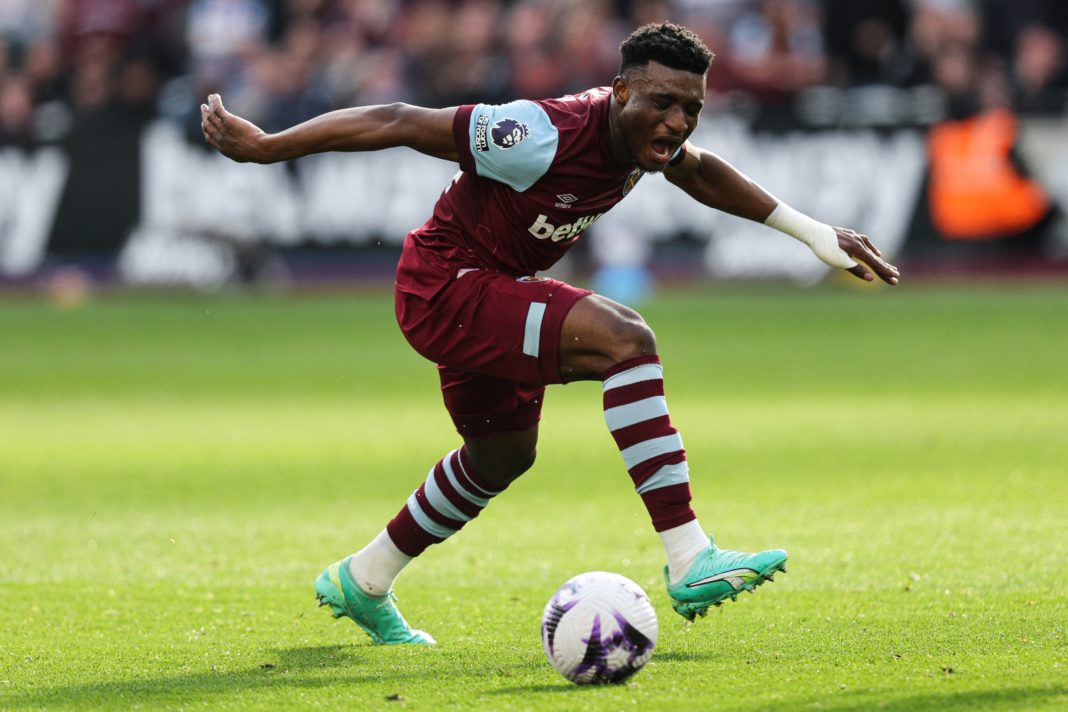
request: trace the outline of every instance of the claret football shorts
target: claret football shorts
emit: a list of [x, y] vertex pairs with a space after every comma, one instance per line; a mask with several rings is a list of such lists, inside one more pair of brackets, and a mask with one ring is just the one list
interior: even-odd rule
[[474, 270], [462, 273], [431, 301], [396, 290], [396, 313], [401, 330], [416, 351], [438, 365], [444, 401], [459, 433], [466, 438], [484, 438], [500, 432], [529, 429], [539, 421], [545, 385], [563, 382], [559, 370], [560, 337], [564, 319], [572, 307], [590, 292], [553, 279], [538, 277], [515, 277], [487, 270]]

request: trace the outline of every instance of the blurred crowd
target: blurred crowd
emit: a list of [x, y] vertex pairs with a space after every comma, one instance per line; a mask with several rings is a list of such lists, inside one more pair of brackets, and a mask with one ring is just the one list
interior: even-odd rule
[[940, 87], [951, 113], [965, 115], [983, 108], [1009, 106], [1022, 113], [1062, 114], [1068, 106], [1068, 1], [1059, 0], [1, 0], [0, 5], [0, 144], [58, 140], [85, 121], [144, 121], [156, 116], [184, 118], [195, 127], [198, 104], [209, 91], [221, 91], [228, 107], [274, 131], [332, 108], [399, 100], [431, 106], [552, 96], [610, 82], [617, 69], [619, 42], [637, 25], [668, 19], [684, 23], [700, 35], [717, 56], [708, 80], [712, 97], [743, 96], [757, 106], [781, 104], [814, 87]]

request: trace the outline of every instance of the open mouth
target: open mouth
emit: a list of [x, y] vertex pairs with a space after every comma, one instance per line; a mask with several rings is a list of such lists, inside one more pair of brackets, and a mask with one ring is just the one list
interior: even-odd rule
[[655, 159], [661, 162], [666, 162], [670, 160], [673, 155], [676, 148], [676, 143], [663, 140], [654, 140], [651, 145], [652, 152]]

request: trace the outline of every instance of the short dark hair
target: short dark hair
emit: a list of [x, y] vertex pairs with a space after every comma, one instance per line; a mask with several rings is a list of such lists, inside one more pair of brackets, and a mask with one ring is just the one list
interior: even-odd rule
[[682, 26], [668, 22], [647, 24], [637, 29], [620, 45], [621, 61], [619, 72], [621, 76], [629, 69], [643, 67], [650, 61], [655, 61], [672, 69], [681, 70], [703, 75], [708, 69], [715, 54], [693, 32]]

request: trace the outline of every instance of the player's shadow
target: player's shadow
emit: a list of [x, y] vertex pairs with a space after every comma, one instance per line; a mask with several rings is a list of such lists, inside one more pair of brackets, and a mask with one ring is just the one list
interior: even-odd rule
[[891, 712], [911, 710], [939, 710], [939, 712], [1004, 709], [1008, 710], [1025, 709], [1038, 706], [1063, 709], [1068, 700], [1068, 687], [1061, 685], [1023, 687], [1002, 687], [994, 689], [923, 693], [873, 701], [869, 693], [857, 690], [832, 698], [814, 699], [804, 704], [798, 704], [799, 708], [817, 707], [836, 712], [866, 712], [874, 708]]
[[276, 688], [314, 688], [388, 680], [401, 682], [407, 679], [425, 679], [425, 670], [406, 673], [384, 664], [376, 646], [331, 645], [325, 646], [279, 649], [262, 653], [262, 662], [252, 668], [225, 672], [201, 671], [175, 675], [47, 687], [0, 697], [0, 709], [33, 708], [38, 709], [73, 703], [87, 708], [124, 707], [139, 704], [150, 706], [209, 700], [217, 696], [240, 700], [243, 692]]
[[560, 678], [560, 682], [553, 684], [543, 684], [525, 685], [502, 688], [495, 688], [491, 690], [486, 690], [481, 694], [490, 695], [512, 695], [517, 694], [524, 695], [540, 693], [561, 693], [575, 695], [597, 695], [598, 691], [625, 688], [627, 683], [603, 685], [577, 685]]
[[[538, 684], [505, 688], [496, 688], [486, 693], [494, 695], [524, 693], [562, 693], [581, 694], [581, 690], [594, 690], [614, 687], [614, 685], [603, 686], [595, 685], [574, 685], [563, 680], [556, 684]], [[673, 663], [690, 663], [694, 662], [707, 663], [722, 659], [724, 655], [710, 651], [669, 651], [661, 653], [656, 653], [651, 664], [652, 668], [662, 665], [669, 665]], [[656, 675], [654, 668], [637, 675], [633, 679], [640, 680], [643, 675]]]
[[[888, 699], [871, 700], [870, 693], [857, 692], [830, 699], [824, 697], [795, 705], [798, 709], [815, 707], [836, 712], [867, 712], [874, 709], [904, 712], [914, 710], [937, 710], [941, 712], [1007, 709], [1025, 709], [1031, 706], [1068, 702], [1068, 687], [1059, 685], [1044, 687], [1019, 687], [910, 695]], [[566, 683], [521, 686], [495, 689], [487, 693], [497, 695], [547, 693], [564, 693], [574, 695], [596, 695], [598, 690], [613, 689], [614, 685], [602, 686], [595, 685], [581, 686]], [[753, 709], [766, 709], [766, 700], [753, 703]], [[867, 699], [856, 699], [863, 696]]]
[[653, 661], [658, 664], [665, 663], [694, 662], [713, 662], [718, 660], [725, 659], [725, 655], [715, 651], [672, 651], [661, 652], [654, 653]]

